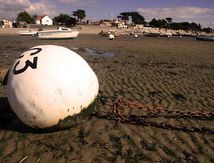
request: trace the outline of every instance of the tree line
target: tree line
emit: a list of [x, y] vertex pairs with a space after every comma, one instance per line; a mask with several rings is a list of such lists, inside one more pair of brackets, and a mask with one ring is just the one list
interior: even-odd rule
[[[122, 12], [116, 17], [118, 18], [125, 21], [125, 25], [131, 18], [133, 24], [143, 24], [146, 26], [154, 27], [159, 28], [166, 28], [176, 30], [192, 30], [197, 32], [200, 31], [208, 32], [212, 32], [212, 28], [208, 27], [209, 28], [202, 28], [202, 26], [201, 25], [194, 22], [188, 23], [190, 22], [173, 22], [173, 19], [170, 17], [163, 19], [159, 19], [153, 18], [151, 21], [147, 22], [146, 23], [145, 19], [140, 13], [136, 12]], [[56, 25], [75, 26], [77, 22], [81, 23], [82, 19], [86, 18], [86, 14], [85, 10], [79, 9], [75, 11], [70, 15], [61, 13], [57, 16], [53, 18], [53, 23]], [[17, 15], [17, 21], [24, 21], [28, 23], [33, 23], [36, 16], [37, 15], [32, 16], [25, 11], [21, 12]]]
[[[78, 10], [72, 12], [71, 16], [67, 14], [64, 14], [62, 13], [57, 16], [53, 18], [53, 23], [56, 25], [58, 25], [73, 26], [78, 22], [82, 23], [81, 22], [81, 20], [85, 18], [86, 16], [85, 10], [78, 9]], [[17, 18], [16, 17], [17, 22], [23, 21], [29, 24], [34, 23], [34, 21], [37, 15], [35, 15], [31, 16], [30, 14], [25, 11], [18, 13]]]
[[146, 26], [154, 27], [159, 28], [164, 28], [176, 30], [190, 30], [198, 32], [201, 31], [208, 32], [206, 33], [212, 32], [212, 28], [208, 27], [203, 29], [201, 25], [194, 22], [188, 23], [190, 22], [173, 22], [173, 19], [170, 17], [168, 17], [164, 19], [159, 19], [153, 18], [151, 21], [147, 22], [146, 22], [144, 17], [140, 14], [137, 12], [121, 12], [118, 16], [120, 19], [125, 21], [125, 24], [131, 18], [133, 23], [136, 24], [143, 24]]
[[172, 22], [172, 18], [161, 19], [157, 19], [153, 18], [149, 23], [150, 26], [161, 28], [165, 28], [177, 30], [186, 30], [201, 31], [202, 29], [201, 25], [200, 24], [196, 24], [195, 22], [190, 23], [188, 22]]

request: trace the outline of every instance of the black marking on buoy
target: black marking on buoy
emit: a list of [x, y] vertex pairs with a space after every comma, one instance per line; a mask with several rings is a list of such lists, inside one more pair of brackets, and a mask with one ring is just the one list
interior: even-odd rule
[[22, 54], [18, 57], [20, 59], [21, 58], [25, 56]]
[[[32, 48], [29, 50], [37, 50], [37, 51], [30, 54], [31, 56], [36, 54], [40, 52], [41, 51], [43, 50], [40, 48]], [[24, 54], [22, 54], [17, 58], [21, 58], [24, 57]]]
[[37, 50], [37, 51], [30, 54], [31, 56], [36, 54], [40, 52], [41, 51], [43, 50], [40, 48], [32, 48], [29, 50]]
[[36, 69], [37, 67], [37, 65], [38, 57], [34, 57], [33, 59], [33, 63], [30, 61], [28, 59], [25, 63], [25, 65], [22, 69], [16, 70], [16, 67], [19, 65], [20, 61], [17, 62], [14, 67], [13, 72], [15, 75], [22, 73], [29, 67], [33, 68], [31, 69]]
[[[20, 60], [18, 60], [13, 69], [13, 73], [16, 75], [22, 73], [27, 70], [28, 67], [32, 67], [30, 68], [35, 69], [37, 68], [37, 65], [38, 57], [34, 57], [33, 60], [33, 62], [29, 61], [30, 60], [25, 61], [25, 63], [24, 67], [18, 70], [16, 69], [20, 62]], [[37, 50], [34, 52], [30, 53], [30, 56], [32, 56], [36, 54], [37, 54], [43, 50], [40, 48], [33, 48], [29, 50]], [[18, 57], [21, 58], [24, 56], [24, 55], [23, 54]]]

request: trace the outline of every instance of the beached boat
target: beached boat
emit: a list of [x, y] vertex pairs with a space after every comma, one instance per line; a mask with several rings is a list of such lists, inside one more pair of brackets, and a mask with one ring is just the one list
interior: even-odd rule
[[144, 35], [150, 37], [156, 37], [160, 36], [160, 33], [158, 32], [144, 32]]
[[78, 36], [79, 32], [80, 31], [71, 30], [73, 29], [63, 27], [59, 27], [57, 30], [53, 30], [39, 31], [38, 34], [39, 39], [69, 39], [76, 38]]
[[34, 31], [30, 29], [29, 29], [25, 31], [21, 31], [17, 32], [20, 36], [33, 36], [37, 35], [37, 31]]
[[172, 35], [172, 33], [166, 32], [160, 32], [160, 36], [163, 37], [171, 37]]
[[197, 35], [196, 38], [197, 40], [204, 41], [214, 41], [214, 35], [207, 35], [209, 36], [205, 35]]

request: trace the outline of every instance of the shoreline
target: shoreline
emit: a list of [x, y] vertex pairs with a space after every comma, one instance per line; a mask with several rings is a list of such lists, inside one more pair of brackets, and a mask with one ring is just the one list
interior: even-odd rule
[[[156, 34], [158, 33], [166, 35], [165, 36], [165, 37], [173, 35], [176, 36], [182, 35], [185, 36], [196, 36], [196, 33], [191, 32], [189, 31], [179, 30], [163, 29], [165, 28], [160, 29], [158, 28], [144, 27], [140, 28], [134, 27], [128, 28], [118, 29], [115, 27], [108, 26], [92, 25], [78, 25], [74, 27], [71, 27], [72, 29], [77, 30], [82, 34], [98, 34], [101, 32], [103, 32], [103, 34], [107, 34], [109, 32], [117, 36], [123, 35], [130, 34], [130, 33], [134, 35], [135, 34], [143, 35], [145, 33], [151, 33], [149, 32]], [[6, 34], [10, 35], [17, 34], [17, 32], [25, 30], [30, 29], [37, 31], [38, 31], [38, 28], [0, 28], [0, 35], [6, 35]], [[44, 29], [46, 30], [53, 29], [57, 29], [58, 26], [45, 26]], [[212, 34], [206, 34], [207, 35], [213, 35], [214, 33], [210, 33]], [[205, 34], [205, 33], [202, 32], [201, 34]]]
[[[117, 29], [113, 27], [104, 27], [96, 25], [85, 25], [81, 26], [72, 27], [70, 28], [75, 29], [77, 30], [82, 34], [98, 34], [102, 31], [107, 31], [113, 29]], [[17, 32], [22, 31], [29, 29], [31, 29], [37, 31], [38, 31], [38, 28], [0, 28], [0, 35], [18, 35]], [[56, 29], [56, 27], [45, 27], [45, 30], [52, 29]]]

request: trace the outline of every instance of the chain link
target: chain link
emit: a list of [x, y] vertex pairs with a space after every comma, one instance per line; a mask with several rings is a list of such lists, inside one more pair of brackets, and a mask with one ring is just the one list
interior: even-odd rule
[[[124, 99], [120, 98], [115, 99], [113, 98], [108, 98], [103, 96], [99, 98], [100, 101], [102, 105], [108, 105], [112, 107], [112, 114], [108, 115], [103, 115], [96, 113], [95, 117], [109, 119], [117, 121], [117, 125], [119, 122], [123, 123], [127, 123], [135, 125], [152, 126], [157, 128], [161, 128], [171, 130], [178, 130], [188, 132], [196, 132], [206, 134], [214, 134], [214, 130], [204, 127], [195, 127], [180, 125], [174, 125], [158, 122], [149, 121], [146, 119], [151, 118], [161, 117], [168, 118], [188, 118], [202, 120], [210, 121], [214, 120], [214, 113], [212, 112], [196, 111], [188, 111], [172, 110], [168, 110], [162, 107], [153, 106], [148, 104], [144, 104], [135, 102], [128, 101]], [[146, 112], [146, 115], [139, 116], [137, 115], [124, 115], [123, 112], [129, 109], [137, 109]]]

